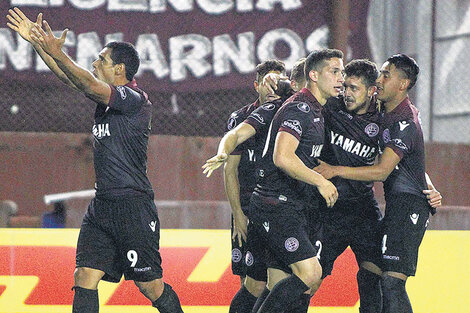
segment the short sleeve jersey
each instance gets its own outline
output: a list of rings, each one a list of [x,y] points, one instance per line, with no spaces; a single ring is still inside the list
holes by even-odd
[[[384,190],[386,198],[390,199],[390,196],[402,193],[410,193],[425,198],[422,190],[426,189],[425,168],[425,155],[423,134],[418,110],[410,101],[407,96],[392,112],[384,113],[384,130],[382,138],[382,142],[385,148],[390,148],[400,157],[400,161],[397,166],[388,177],[384,183]]]
[[[127,196],[147,194],[153,197],[153,191],[147,175],[147,151],[150,128],[152,105],[146,93],[139,89],[134,80],[125,86],[111,86],[111,96],[108,106],[98,103],[95,113],[95,120],[92,131],[94,139],[94,163],[96,178],[96,196]]]
[[[250,198],[255,186],[256,175],[255,174],[255,165],[256,159],[254,147],[255,143],[255,139],[252,137],[237,147],[232,153],[232,155],[240,155],[241,157],[238,169],[238,176],[240,188],[240,201],[243,208],[249,204]],[[255,109],[259,107],[259,102],[258,100],[253,103],[247,105],[232,113],[228,119],[226,131],[228,131],[234,128],[244,121]]]
[[[368,112],[360,115],[348,112],[345,107],[344,100],[341,96],[340,98],[330,98],[324,107],[325,128],[326,140],[325,146],[322,152],[321,159],[330,164],[353,167],[366,166],[372,165],[379,151],[379,141],[381,134],[381,115],[376,106],[376,101],[371,102]],[[353,200],[365,197],[373,196],[373,182],[364,182],[344,179],[336,176],[332,181],[335,185],[339,194],[339,200]]]
[[[266,137],[265,145],[261,154],[261,158],[258,162],[257,179],[257,184],[254,195],[263,197],[272,202],[277,203],[283,203],[295,209],[304,209],[306,198],[311,196],[311,189],[309,185],[290,177],[274,165],[273,158],[273,153],[276,139],[278,132],[287,132],[296,138],[300,142],[295,152],[300,159],[307,167],[312,168],[319,164],[317,159],[320,155],[324,141],[324,122],[322,114],[322,106],[315,98],[308,89],[304,88],[288,99],[276,113],[269,127]]]

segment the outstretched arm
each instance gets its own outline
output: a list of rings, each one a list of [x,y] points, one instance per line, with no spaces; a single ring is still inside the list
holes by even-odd
[[[238,145],[244,142],[251,137],[257,133],[254,127],[247,123],[241,123],[235,128],[226,133],[221,140],[219,144],[217,155],[207,160],[205,164],[201,167],[204,169],[203,173],[208,177],[210,177],[213,171],[219,167],[226,161],[228,157],[235,149]]]
[[[385,181],[389,175],[400,161],[400,157],[391,148],[387,147],[377,163],[371,166],[356,167],[336,166],[332,166],[322,162],[319,166],[314,169],[328,179],[337,176],[347,179],[361,181]]]
[[[30,43],[41,58],[54,74],[63,82],[73,88],[78,90],[75,85],[71,82],[65,74],[58,66],[52,57],[47,54],[41,47],[41,46],[32,40],[30,35],[32,28],[36,25],[41,28],[42,20],[42,13],[38,14],[36,22],[34,23],[18,8],[15,7],[12,11],[12,9],[9,10],[9,15],[6,16],[10,22],[6,25],[19,34],[22,38]]]
[[[49,25],[44,19],[43,23],[45,30],[35,25],[30,34],[32,40],[40,46],[46,53],[52,57],[58,66],[65,74],[70,81],[75,85],[77,89],[86,94],[90,98],[99,103],[108,104],[111,96],[111,89],[108,84],[98,79],[89,71],[76,63],[66,54],[62,50],[68,29],[64,30],[59,38],[55,38]]]

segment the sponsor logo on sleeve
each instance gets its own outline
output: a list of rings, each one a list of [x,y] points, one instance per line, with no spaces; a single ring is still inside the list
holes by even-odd
[[[228,130],[229,130],[233,129],[237,124],[236,120],[236,116],[234,117],[230,117],[230,120],[229,118],[227,126]]]
[[[306,113],[310,112],[310,106],[306,103],[302,102],[297,105],[297,107],[298,109],[303,112]]]
[[[408,150],[408,147],[406,145],[401,139],[397,138],[398,139],[393,139],[392,141],[396,147],[397,147],[403,150]]]
[[[282,123],[282,126],[293,130],[300,136],[302,135],[302,128],[299,121],[297,120],[287,120]]]
[[[370,137],[376,137],[379,132],[379,127],[378,125],[374,123],[371,123],[367,125],[365,129],[365,133]]]
[[[265,110],[269,111],[274,110],[275,106],[273,103],[268,103],[264,105],[261,107]]]
[[[117,86],[116,88],[117,90],[120,94],[120,95],[123,100],[126,99],[127,95],[126,92],[125,87],[121,86]]]
[[[250,116],[261,124],[263,124],[264,126],[265,122],[264,119],[259,113],[255,112],[250,115]]]

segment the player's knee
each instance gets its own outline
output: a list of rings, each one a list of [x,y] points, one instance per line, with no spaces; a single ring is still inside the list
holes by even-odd
[[[388,297],[391,298],[397,296],[401,294],[406,293],[405,287],[406,281],[402,279],[398,278],[388,275],[384,275],[382,278],[382,288],[384,296],[384,297]]]
[[[380,282],[381,276],[368,270],[361,267],[360,267],[357,273],[357,282],[359,287],[364,286],[374,286],[378,284]]]
[[[98,284],[101,279],[104,275],[104,272],[95,269],[84,267],[79,267],[75,269],[74,276],[74,286],[76,286],[88,289],[97,289]]]
[[[245,288],[254,296],[257,297],[259,297],[263,291],[266,285],[266,282],[262,281],[258,281],[248,276],[247,276],[244,283]]]
[[[152,301],[154,301],[159,298],[162,294],[164,289],[164,284],[162,279],[158,279],[148,282],[141,282],[135,281],[136,286],[138,287],[140,292],[147,298]]]
[[[322,269],[319,263],[317,258],[311,258],[309,259],[303,260],[295,263],[291,265],[292,270],[294,274],[300,278],[307,286],[311,287],[317,284],[321,279],[322,273]]]

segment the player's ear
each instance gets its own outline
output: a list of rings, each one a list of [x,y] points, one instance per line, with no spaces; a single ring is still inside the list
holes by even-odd
[[[408,79],[402,79],[400,85],[400,90],[406,90],[408,87],[410,83],[410,80]]]
[[[375,86],[370,86],[368,89],[368,96],[369,98],[373,96],[376,92],[377,91],[377,87]]]
[[[125,67],[124,63],[120,63],[115,66],[115,74],[118,75],[125,75]]]
[[[259,85],[258,81],[255,80],[254,83],[254,87],[256,91],[257,93],[259,89]]]
[[[310,70],[308,74],[310,79],[315,82],[318,80],[318,72],[314,70]]]

